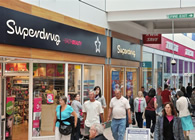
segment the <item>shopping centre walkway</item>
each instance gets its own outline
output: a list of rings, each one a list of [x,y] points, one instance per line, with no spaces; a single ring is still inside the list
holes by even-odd
[[[110,127],[104,130],[104,134],[108,140],[114,140],[113,136],[112,138],[112,133]],[[190,140],[195,140],[195,129],[191,131],[190,136]],[[194,125],[195,125],[195,118],[193,118]],[[125,140],[125,138],[123,139]],[[152,138],[151,140],[153,140]],[[194,126],[194,127],[195,127],[195,126]]]

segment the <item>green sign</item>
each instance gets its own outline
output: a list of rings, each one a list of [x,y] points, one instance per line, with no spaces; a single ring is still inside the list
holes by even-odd
[[[9,101],[6,106],[6,112],[9,116],[10,115],[13,113],[13,108],[14,110],[12,101]]]
[[[171,19],[186,18],[194,18],[194,13],[188,13],[184,14],[175,14],[167,15],[168,18]]]
[[[152,62],[147,61],[143,61],[145,62],[142,62],[142,67],[145,68],[152,68]]]

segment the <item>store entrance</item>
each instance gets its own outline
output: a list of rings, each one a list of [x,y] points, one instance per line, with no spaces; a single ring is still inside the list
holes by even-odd
[[[5,79],[5,84],[6,102],[6,130],[5,132],[6,140],[27,140],[28,138],[28,126],[29,110],[28,112],[29,106],[29,77],[27,76],[6,76]]]
[[[172,87],[170,88],[176,88],[177,89],[179,87],[178,82],[178,76],[174,75],[173,77],[172,75],[172,86],[171,84]]]

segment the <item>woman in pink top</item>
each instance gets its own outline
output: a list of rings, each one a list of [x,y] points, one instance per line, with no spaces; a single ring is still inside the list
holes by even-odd
[[[142,91],[139,91],[138,93],[138,97],[135,98],[134,103],[134,108],[136,116],[136,120],[139,128],[143,128],[143,120],[142,116],[144,111],[146,107],[146,102],[144,96],[143,98],[143,94]]]

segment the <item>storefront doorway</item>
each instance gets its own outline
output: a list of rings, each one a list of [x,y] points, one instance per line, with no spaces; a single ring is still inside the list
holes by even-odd
[[[29,77],[25,76],[6,76],[5,79],[5,85],[4,87],[6,95],[6,129],[5,133],[6,137],[6,140],[24,140],[28,139],[28,130],[29,106]]]
[[[177,75],[173,75],[172,78],[172,87],[170,88],[174,88],[178,89],[179,88],[178,81],[178,76]]]

